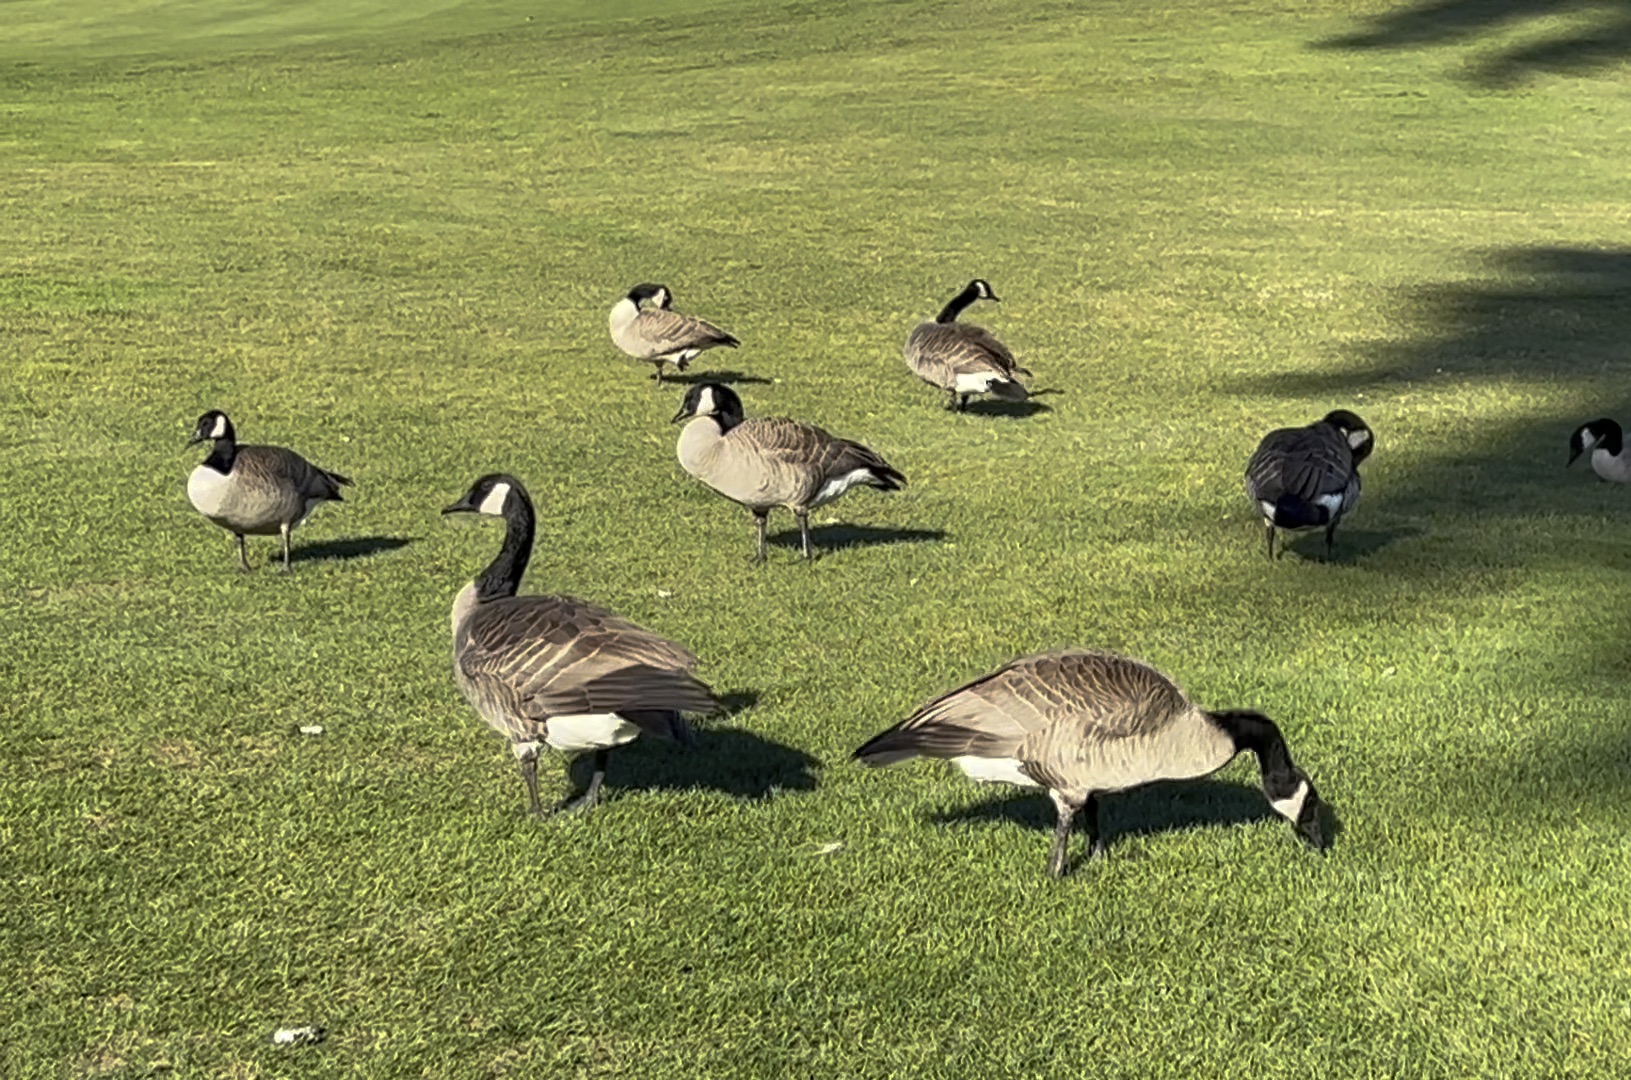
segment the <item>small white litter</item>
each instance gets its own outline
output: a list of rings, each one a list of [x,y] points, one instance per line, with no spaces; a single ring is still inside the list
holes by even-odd
[[[672,590],[662,589],[656,589],[656,595],[660,598],[671,598],[673,594]]]
[[[325,733],[324,725],[316,724],[302,726],[299,729],[301,734],[309,736],[319,736]]]
[[[821,845],[813,850],[811,854],[815,856],[824,856],[832,854],[842,849],[844,845],[841,841],[833,841]]]
[[[274,1045],[285,1046],[308,1044],[314,1044],[322,1041],[325,1035],[324,1029],[311,1025],[292,1028],[282,1028],[276,1031],[272,1038]]]

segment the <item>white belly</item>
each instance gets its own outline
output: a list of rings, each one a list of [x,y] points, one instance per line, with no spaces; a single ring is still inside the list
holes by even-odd
[[[615,714],[554,715],[547,720],[545,742],[556,750],[570,752],[609,748],[633,741],[641,733],[638,726]]]
[[[999,375],[989,372],[970,374],[957,374],[955,381],[955,390],[959,393],[984,393],[988,392],[992,383],[999,380]]]
[[[220,472],[206,465],[199,465],[190,475],[187,488],[189,501],[202,514],[211,518],[221,518],[223,509],[229,499],[233,484],[231,476]]]
[[[828,481],[820,490],[810,504],[811,507],[816,507],[836,499],[851,487],[868,479],[871,475],[868,469],[856,469],[842,477]]]
[[[1003,782],[1033,788],[1042,786],[1022,771],[1020,761],[1012,758],[984,758],[972,756],[960,756],[951,760],[971,779],[981,782]]]

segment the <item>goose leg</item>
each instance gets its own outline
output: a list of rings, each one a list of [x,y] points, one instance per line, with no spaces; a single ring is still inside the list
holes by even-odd
[[[530,753],[526,754],[518,759],[524,781],[528,792],[530,813],[535,817],[544,817],[538,790],[537,763],[536,748]]]
[[[1337,523],[1333,520],[1328,526],[1325,533],[1327,552],[1327,558],[1332,556],[1334,549],[1334,535]]]
[[[1088,826],[1090,831],[1091,843],[1088,855],[1089,863],[1106,857],[1108,848],[1107,842],[1101,827],[1100,818],[1100,803],[1097,796],[1090,796],[1084,806]]]
[[[235,533],[238,556],[240,563],[240,572],[245,573],[252,572],[247,560],[245,535],[241,533]]]
[[[659,360],[655,362],[655,370],[651,378],[654,379],[659,387],[663,384],[663,362]]]
[[[796,510],[795,515],[800,529],[803,557],[808,560],[812,558],[812,550],[809,530],[807,510]]]
[[[1080,806],[1071,803],[1058,793],[1052,793],[1058,816],[1049,863],[1050,874],[1056,878],[1063,877],[1068,869],[1068,847],[1074,819]]]
[[[1275,539],[1275,528],[1272,521],[1266,523],[1267,555],[1268,559],[1272,562],[1275,557],[1274,545]]]
[[[949,396],[946,404],[945,409],[949,411],[955,411],[957,407],[958,396],[956,390],[953,389],[948,392]]]
[[[601,803],[601,792],[609,759],[609,749],[602,748],[595,751],[593,772],[590,780],[584,791],[557,807],[555,813],[575,813],[591,809]]]
[[[971,395],[967,394],[961,394],[956,407],[956,411],[961,412],[965,411]]]
[[[767,532],[768,510],[752,510],[755,519],[757,535],[757,554],[752,561],[762,564],[767,561]]]
[[[287,522],[280,526],[283,556],[282,571],[287,574],[291,569],[291,527]]]

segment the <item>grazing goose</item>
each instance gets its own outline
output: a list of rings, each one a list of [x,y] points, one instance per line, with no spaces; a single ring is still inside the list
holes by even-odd
[[[1335,528],[1346,513],[1351,512],[1359,499],[1361,483],[1357,467],[1373,451],[1374,435],[1361,418],[1347,410],[1338,409],[1307,427],[1274,430],[1264,437],[1246,466],[1246,492],[1260,511],[1266,526],[1268,558],[1274,559],[1275,528],[1295,531],[1325,527],[1327,554],[1333,549]]]
[[[1025,402],[1029,393],[1015,377],[1032,373],[1019,365],[1007,347],[986,329],[977,325],[957,322],[958,315],[978,298],[1000,302],[986,281],[976,278],[948,303],[933,322],[920,323],[910,334],[903,353],[907,364],[920,379],[949,393],[947,408],[962,411],[972,394],[989,393],[1008,401]]]
[[[1571,466],[1582,453],[1590,450],[1592,470],[1604,480],[1622,483],[1631,482],[1631,457],[1624,454],[1622,429],[1616,420],[1601,418],[1581,426],[1570,436],[1570,456],[1566,464]]]
[[[248,572],[244,535],[282,535],[283,572],[290,571],[291,532],[322,501],[342,501],[340,486],[353,484],[349,478],[317,467],[290,449],[266,445],[238,445],[231,420],[220,410],[212,410],[200,416],[188,446],[213,439],[213,451],[189,476],[187,491],[190,502],[201,514],[235,534],[241,571]]]
[[[511,475],[491,474],[480,477],[463,497],[441,513],[469,512],[504,518],[507,530],[500,551],[482,573],[456,596],[452,610],[455,679],[466,698],[488,724],[509,740],[527,787],[531,812],[541,817],[536,760],[542,743],[564,753],[594,752],[594,772],[586,788],[558,810],[582,810],[598,805],[611,749],[648,734],[687,743],[691,734],[682,712],[711,713],[716,706],[708,687],[691,674],[698,659],[684,648],[625,619],[577,599],[557,595],[516,595],[533,548],[535,509],[523,485]]]
[[[1280,731],[1270,719],[1251,711],[1207,712],[1192,704],[1167,677],[1140,662],[1098,651],[1062,650],[1021,658],[982,678],[938,698],[859,748],[853,756],[870,766],[886,765],[920,756],[950,759],[976,781],[998,781],[1047,789],[1059,813],[1049,867],[1056,878],[1066,871],[1069,838],[1076,814],[1085,807],[1092,841],[1089,859],[1103,856],[1108,848],[1098,823],[1099,797],[1160,781],[1203,777],[1221,769],[1242,751],[1253,751],[1260,764],[1263,788],[1274,811],[1289,821],[1306,845],[1320,852],[1327,846],[1319,817],[1320,801],[1308,777],[1294,765]]]
[[[615,344],[630,357],[654,363],[656,369],[653,378],[662,384],[664,363],[673,363],[681,372],[686,369],[691,359],[701,352],[717,346],[739,347],[739,340],[712,323],[671,310],[672,294],[666,286],[657,284],[639,284],[612,307],[609,319],[610,333]],[[642,308],[642,303],[653,301],[653,306]]]
[[[791,510],[799,524],[804,558],[812,558],[808,521],[809,510],[838,498],[857,483],[890,492],[905,487],[906,478],[869,447],[831,435],[818,427],[783,418],[745,419],[741,400],[733,390],[719,383],[704,383],[690,388],[672,422],[692,418],[682,431],[677,444],[678,459],[687,472],[726,497],[750,509],[757,526],[757,562],[766,562],[766,533],[769,510],[780,505]]]

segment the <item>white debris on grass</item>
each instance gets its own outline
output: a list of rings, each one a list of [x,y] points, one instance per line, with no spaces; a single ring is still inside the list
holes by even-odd
[[[290,1028],[280,1028],[272,1036],[273,1045],[284,1046],[307,1044],[314,1044],[322,1041],[325,1035],[323,1028],[312,1025]]]
[[[311,736],[319,736],[325,734],[325,729],[323,725],[319,724],[303,725],[299,728],[299,732],[304,735]]]

